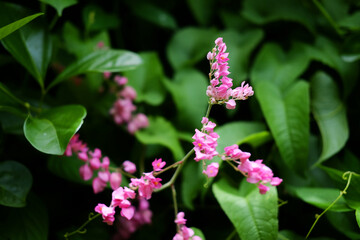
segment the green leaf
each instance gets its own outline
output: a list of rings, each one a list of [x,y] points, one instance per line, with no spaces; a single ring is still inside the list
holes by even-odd
[[[351,181],[349,186],[346,192],[347,192],[344,196],[349,206],[355,210],[360,208],[360,175],[358,174],[353,174],[351,178]]]
[[[356,223],[355,217],[353,212],[344,213],[334,212],[327,212],[326,215],[332,226],[337,230],[342,233],[350,239],[360,239],[360,235],[358,226]]]
[[[0,220],[0,239],[4,239],[19,240],[27,239],[46,240],[48,239],[48,225],[49,227],[47,210],[45,207],[46,205],[37,197],[33,194],[29,194],[28,203],[26,207],[18,209],[19,208],[7,208],[2,211],[2,217]]]
[[[214,46],[214,40],[218,37],[216,31],[211,29],[186,28],[181,30],[177,31],[170,41],[167,47],[167,56],[170,63],[172,67],[176,70],[192,66],[201,60],[207,61],[206,55]]]
[[[259,29],[253,29],[246,31],[238,32],[233,30],[229,30],[225,31],[220,34],[227,46],[227,50],[230,54],[229,55],[229,60],[228,62],[230,67],[229,71],[232,73],[229,75],[234,81],[234,86],[240,85],[240,82],[246,80],[248,77],[249,61],[252,53],[255,48],[261,41],[264,35],[263,31]]]
[[[314,188],[300,187],[296,187],[295,190],[296,195],[301,199],[306,202],[317,207],[322,209],[326,209],[340,194],[340,190],[339,189],[331,188]],[[332,211],[341,212],[348,211],[352,211],[352,210],[346,203],[346,202],[342,196],[329,210]]]
[[[37,13],[24,18],[18,20],[14,22],[0,28],[0,39],[1,39],[5,37],[15,31],[28,23],[39,16],[43,15],[43,13]]]
[[[49,154],[62,155],[64,152],[71,138],[78,130],[81,126],[86,115],[86,109],[79,105],[69,105],[65,106],[62,106],[50,109],[43,113],[38,117],[29,116],[25,121],[24,126],[24,134],[33,147],[42,152]]]
[[[45,3],[51,6],[57,10],[58,16],[60,16],[62,15],[62,11],[66,8],[74,5],[77,4],[77,0],[40,0],[40,1]]]
[[[254,122],[231,122],[223,125],[217,128],[215,128],[215,132],[219,135],[217,150],[220,154],[224,152],[224,148],[231,145],[235,144],[248,143],[246,139],[251,139],[251,136],[254,136],[264,131],[265,127],[262,123]],[[195,162],[196,161],[192,161],[187,163],[184,167],[183,172],[182,184],[181,185],[182,199],[186,207],[194,210],[193,201],[204,189],[203,184],[204,186],[205,180],[204,176],[202,173],[202,165]],[[215,157],[212,161],[217,162],[221,165],[222,161],[219,157]],[[211,182],[214,180],[210,180],[210,184]]]
[[[29,23],[5,38],[1,40],[4,47],[20,64],[24,66],[37,81],[42,88],[44,87],[44,81],[48,65],[50,61],[52,50],[52,43],[49,34],[42,25],[37,21],[35,22]],[[13,21],[14,16],[23,16],[25,11],[25,10],[17,6],[4,3],[0,3],[0,25],[7,24],[10,18]]]
[[[100,6],[94,5],[87,5],[83,10],[82,14],[85,27],[86,31],[103,31],[107,29],[110,29],[118,27],[120,23],[119,19],[116,15],[103,11]]]
[[[279,45],[272,43],[268,43],[262,48],[260,52],[257,56],[253,67],[251,73],[251,80],[254,86],[258,83],[262,81],[268,81],[278,86],[283,90],[284,90],[294,82],[306,69],[310,61],[309,57],[305,54],[303,54],[304,50],[304,47],[298,44],[294,44],[290,50],[286,54]]]
[[[170,122],[163,118],[159,116],[155,117],[149,117],[149,127],[142,130],[136,132],[135,135],[138,140],[139,141],[144,144],[158,144],[167,147],[172,153],[175,161],[180,160],[184,155],[182,148],[178,139],[176,130]]]
[[[89,72],[98,72],[102,73],[107,71],[110,72],[116,72],[130,70],[135,68],[142,63],[141,58],[136,54],[132,52],[124,50],[105,50],[101,51],[96,51],[91,53],[75,62],[66,68],[62,73],[58,75],[55,79],[48,87],[49,89],[61,82],[73,76],[84,73]]]
[[[244,178],[239,190],[232,187],[225,181],[220,181],[214,184],[212,189],[216,199],[225,213],[233,224],[242,240],[249,240],[253,239],[259,240],[264,239],[265,240],[277,239],[278,229],[278,223],[277,216],[278,212],[277,201],[277,192],[275,187],[271,187],[269,192],[264,195],[261,195],[255,184],[249,184]]]
[[[18,162],[14,161],[5,161],[0,163],[0,204],[5,206],[14,207],[24,207],[26,204],[26,198],[30,189],[32,185],[32,176],[29,170],[23,165]]]
[[[140,53],[139,55],[143,62],[135,71],[128,71],[123,74],[129,79],[128,85],[132,86],[136,90],[137,94],[136,102],[145,102],[151,105],[159,105],[164,101],[166,92],[163,83],[165,77],[161,63],[157,53],[153,52],[146,52],[144,53]]]
[[[321,132],[323,146],[321,155],[318,160],[317,164],[322,162],[332,156],[343,148],[349,136],[349,132],[345,108],[344,105],[340,99],[336,83],[326,74],[322,72],[318,72],[311,79],[312,112]]]
[[[282,158],[290,169],[302,175],[307,167],[308,154],[309,150],[309,133],[310,129],[309,122],[310,119],[309,86],[305,81],[299,81],[294,83],[290,89],[284,92],[280,88],[268,81],[263,81],[255,85],[255,94],[260,103],[261,109],[264,114],[273,136],[281,154]]]
[[[340,27],[348,29],[352,31],[359,31],[360,29],[359,23],[360,21],[360,11],[358,11],[349,16],[344,18],[338,23]]]
[[[205,93],[208,85],[208,81],[206,77],[201,73],[196,70],[192,69],[186,69],[175,72],[174,81],[164,80],[165,85],[169,90],[176,105],[177,111],[177,119],[180,125],[184,126],[187,130],[194,131],[195,127],[200,127],[200,123],[202,118],[205,114],[206,108],[208,104],[208,98]]]
[[[241,13],[243,17],[256,24],[262,25],[277,21],[292,21],[301,24],[309,30],[310,32],[315,33],[315,19],[312,14],[306,6],[301,0],[294,0],[290,1],[286,0],[269,0],[265,1],[259,0],[245,0],[243,3],[243,7]]]
[[[204,235],[200,229],[193,227],[190,228],[194,231],[194,236],[198,236],[199,237],[203,240],[206,240]]]
[[[96,51],[102,50],[97,47],[97,44],[100,42],[104,43],[104,47],[110,47],[110,41],[109,34],[105,31],[99,33],[95,35],[91,35],[91,37],[83,38],[80,32],[74,25],[69,22],[65,22],[63,29],[63,36],[65,44],[67,51],[75,55],[79,59],[84,57],[90,53]]]
[[[355,212],[356,220],[359,227],[360,229],[360,208],[357,208]]]
[[[137,16],[154,24],[161,27],[171,29],[173,30],[177,28],[177,25],[176,20],[171,14],[164,10],[158,7],[153,4],[146,2],[140,2],[142,1],[134,3],[136,4],[130,4],[132,10]]]

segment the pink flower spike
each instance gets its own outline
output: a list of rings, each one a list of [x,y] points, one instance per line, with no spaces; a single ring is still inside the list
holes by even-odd
[[[260,194],[266,194],[266,193],[270,188],[269,187],[262,184],[259,184],[258,186]]]
[[[154,171],[161,171],[162,169],[166,164],[166,162],[161,160],[163,159],[161,158],[157,159],[155,159],[152,163],[152,164]]]
[[[92,185],[94,193],[96,194],[103,191],[104,190],[106,186],[106,182],[104,182],[98,177],[97,177],[93,179]]]
[[[135,207],[131,206],[127,208],[122,208],[121,213],[120,211],[121,216],[122,216],[128,219],[128,220],[132,219],[132,218],[134,215],[135,211]]]
[[[182,225],[186,224],[186,220],[187,221],[184,217],[185,216],[184,212],[179,212],[177,215],[176,220],[174,222],[179,225],[182,224]]]
[[[214,177],[218,174],[219,164],[216,162],[214,162],[209,165],[207,167],[206,172],[204,169],[203,173],[209,177]]]
[[[112,174],[111,172],[110,179],[110,185],[113,190],[115,190],[119,188],[121,184],[122,180],[122,176],[121,173],[117,172],[113,172]]]
[[[132,162],[128,160],[127,160],[123,162],[124,171],[129,172],[127,173],[131,173],[131,174],[136,172],[136,165]]]
[[[86,181],[92,178],[93,173],[91,168],[90,168],[88,164],[84,164],[86,165],[82,165],[79,170],[81,178],[85,181]]]

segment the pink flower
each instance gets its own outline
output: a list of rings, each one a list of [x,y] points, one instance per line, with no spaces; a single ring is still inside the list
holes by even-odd
[[[86,165],[82,165],[79,170],[81,178],[85,181],[86,181],[92,178],[93,173],[91,168],[90,168],[88,164],[84,164]]]
[[[119,75],[115,75],[114,80],[119,86],[121,86],[127,84],[128,80],[127,78]]]
[[[103,222],[105,222],[109,225],[112,225],[115,219],[114,217],[115,211],[114,207],[108,207],[104,204],[99,203],[95,208],[95,211],[101,214],[102,214]]]
[[[224,148],[225,154],[228,158],[232,159],[233,160],[239,160],[242,162],[250,158],[251,154],[247,152],[242,152],[237,144],[235,144]],[[227,158],[225,157],[223,157],[223,161],[224,160]]]
[[[130,207],[124,208],[122,208],[120,213],[121,215],[122,216],[128,219],[128,220],[132,219],[132,218],[134,215],[135,211],[135,207],[131,206]]]
[[[226,108],[229,109],[235,109],[236,105],[236,103],[234,99],[231,99],[227,101],[226,104]]]
[[[113,172],[112,174],[111,172],[110,179],[110,185],[113,190],[115,190],[120,187],[122,180],[122,176],[120,172]]]
[[[160,182],[163,180],[159,178],[155,178],[152,173],[152,172],[149,173],[144,173],[144,176],[143,176],[139,179],[132,178],[130,186],[133,187],[138,188],[138,190],[139,196],[144,198],[148,200],[149,199],[151,198],[152,193],[154,189],[157,189],[161,187],[162,185]]]
[[[110,110],[110,114],[112,115],[114,120],[116,124],[121,124],[125,122],[129,122],[132,116],[132,112],[137,109],[136,108],[131,99],[123,99],[119,98],[121,99],[117,99]]]
[[[125,86],[123,90],[120,93],[119,91],[119,96],[124,98],[132,100],[136,99],[137,94],[136,93],[135,89],[133,87],[129,86]]]
[[[163,159],[161,158],[157,159],[155,159],[152,163],[152,164],[154,171],[161,171],[162,169],[166,164],[166,162],[161,160]]]
[[[129,132],[129,133],[133,134],[137,131],[142,128],[144,128],[148,127],[149,123],[148,119],[145,114],[140,113],[134,116],[129,122],[127,128]]]
[[[111,72],[104,72],[103,75],[105,79],[109,79],[111,76]]]
[[[131,173],[131,174],[136,172],[136,165],[130,161],[127,160],[123,162],[124,171],[129,172],[127,173]]]
[[[260,194],[266,194],[266,193],[270,188],[267,186],[260,184],[258,186]]]
[[[184,212],[179,212],[177,215],[176,220],[174,222],[179,225],[180,224],[185,225],[187,220],[184,218],[184,214],[185,216]]]
[[[88,150],[87,146],[80,140],[79,139],[79,134],[75,134],[70,140],[70,141],[65,151],[64,155],[67,156],[72,156],[73,151],[74,153],[83,152],[87,152]]]
[[[207,122],[204,126],[203,128],[207,133],[202,132],[197,129],[195,129],[195,133],[193,137],[191,137],[195,140],[193,143],[196,156],[194,159],[196,161],[207,159],[211,160],[214,156],[218,155],[218,153],[216,150],[217,144],[217,140],[219,137],[213,130],[216,125],[217,124],[210,122],[212,121],[207,121],[207,119],[203,119],[202,122]]]
[[[104,190],[106,186],[106,182],[105,182],[98,177],[97,177],[93,179],[92,185],[94,193],[96,194],[103,191]]]
[[[216,162],[214,162],[209,165],[207,167],[206,172],[204,169],[203,173],[207,175],[209,177],[214,177],[218,174],[219,164]]]

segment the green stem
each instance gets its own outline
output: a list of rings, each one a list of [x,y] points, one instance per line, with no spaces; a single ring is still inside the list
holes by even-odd
[[[161,191],[173,185],[186,161],[194,152],[194,151],[193,147],[184,157],[180,162],[182,163],[180,164],[179,164],[174,174],[171,179],[160,188],[158,189],[153,190],[156,192],[157,192]]]
[[[99,213],[95,215],[93,214],[95,213],[90,213],[87,221],[83,224],[76,230],[70,233],[67,232],[64,236],[66,240],[68,240],[68,236],[69,237],[78,233],[81,234],[82,234],[86,233],[86,229],[83,228],[93,220],[101,215],[100,213]]]
[[[314,3],[330,24],[341,37],[345,32],[339,28],[339,26],[337,24],[327,11],[318,0],[313,0]]]
[[[230,240],[234,238],[236,236],[237,232],[237,231],[235,228],[226,239],[226,240]]]
[[[208,118],[210,114],[211,109],[213,104],[209,103],[205,117]]]
[[[123,169],[114,167],[109,167],[109,170],[116,172],[119,172],[124,175],[130,178],[136,178],[135,176],[129,173],[124,171]]]
[[[347,183],[344,189],[345,190],[340,191],[340,193],[338,197],[324,210],[321,214],[316,216],[316,220],[314,222],[312,226],[307,234],[305,239],[307,239],[318,221],[322,215],[323,216],[338,200],[342,197],[342,195],[346,194],[346,192],[349,186],[351,181],[351,176],[355,173],[347,171],[343,175],[343,179],[347,180],[346,179],[346,175],[349,175]]]

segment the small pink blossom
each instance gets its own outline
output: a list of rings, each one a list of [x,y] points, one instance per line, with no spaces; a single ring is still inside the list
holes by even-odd
[[[81,178],[85,181],[86,181],[92,178],[93,173],[91,168],[90,168],[88,164],[84,164],[86,165],[82,165],[79,170]]]
[[[176,224],[180,224],[185,225],[187,220],[183,217],[185,216],[184,212],[179,212],[177,215],[176,220],[174,221]]]
[[[115,190],[120,187],[122,180],[122,176],[120,172],[113,172],[112,174],[111,172],[110,179],[110,185],[113,190]]]
[[[115,219],[114,214],[115,216],[115,211],[114,207],[108,207],[104,204],[99,203],[95,208],[95,211],[101,214],[102,214],[103,222],[105,222],[109,225],[112,225]]]
[[[119,86],[121,86],[127,84],[128,80],[127,78],[119,75],[115,75],[114,80]]]
[[[134,88],[130,86],[125,86],[122,91],[119,92],[119,95],[120,97],[132,100],[136,99],[137,95],[137,94]]]
[[[127,160],[123,162],[124,171],[129,172],[127,173],[131,173],[131,174],[136,172],[136,165],[132,162]]]
[[[104,71],[103,76],[105,79],[109,79],[111,76],[111,72],[105,72]]]
[[[93,170],[97,170],[101,167],[101,163],[99,158],[91,158],[89,162],[90,162],[90,166]]]
[[[142,128],[145,128],[149,126],[149,121],[145,114],[141,113],[140,113],[136,115],[128,122],[127,130],[128,128],[129,133],[133,134],[137,131]]]
[[[219,164],[220,163],[214,162],[209,165],[207,167],[206,172],[204,169],[203,173],[207,175],[209,177],[214,177],[218,174]]]
[[[110,172],[108,171],[98,171],[98,176],[103,182],[107,183],[110,179]]]
[[[133,218],[131,217],[133,217],[135,212],[135,208],[132,206],[126,208],[122,208],[120,213],[121,215],[122,216],[129,220]]]
[[[79,139],[79,134],[75,134],[70,140],[69,144],[68,144],[64,154],[66,156],[72,156],[72,153],[85,152],[89,151],[88,150],[87,146],[80,140]]]
[[[104,190],[106,186],[106,182],[105,182],[98,177],[97,177],[93,179],[92,185],[94,193],[96,194],[103,191]]]
[[[152,164],[154,171],[161,171],[162,169],[166,164],[166,162],[161,160],[163,159],[161,158],[157,159],[155,159],[152,163]]]

